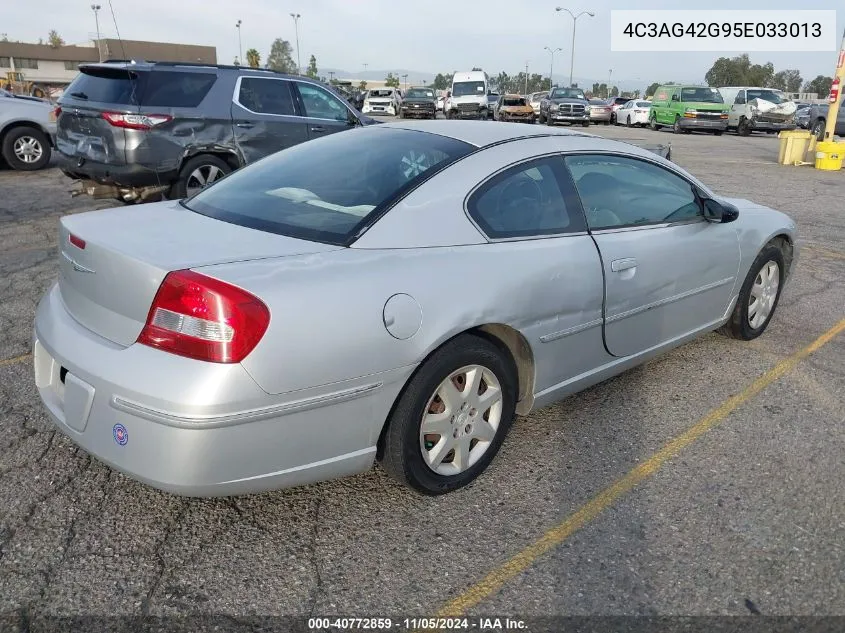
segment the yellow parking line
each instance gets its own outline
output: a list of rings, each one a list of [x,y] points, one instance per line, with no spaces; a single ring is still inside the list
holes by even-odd
[[[794,369],[799,362],[828,343],[836,336],[845,330],[845,319],[843,319],[809,345],[782,360],[739,393],[728,399],[685,432],[670,441],[656,453],[604,490],[559,524],[549,530],[536,541],[515,555],[499,567],[490,572],[479,582],[446,604],[438,613],[438,617],[456,616],[475,606],[498,591],[509,581],[530,567],[538,558],[563,542],[578,530],[590,522],[645,479],[653,475],[668,461],[674,458],[684,449],[727,418],[729,414],[777,380]]]
[[[32,354],[28,353],[23,355],[11,358],[0,360],[0,366],[4,366],[13,364],[27,360],[31,358]]]

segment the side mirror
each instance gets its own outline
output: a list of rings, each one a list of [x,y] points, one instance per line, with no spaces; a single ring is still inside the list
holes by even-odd
[[[734,221],[738,218],[739,210],[732,205],[725,203],[721,203],[709,198],[702,199],[704,210],[704,216],[707,221],[718,223],[725,223]]]

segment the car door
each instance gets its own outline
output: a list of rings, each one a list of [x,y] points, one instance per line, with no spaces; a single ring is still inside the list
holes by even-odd
[[[728,124],[729,126],[733,127],[738,125],[740,119],[745,113],[747,105],[747,99],[746,90],[742,89],[738,91],[738,92],[731,107]]]
[[[246,165],[275,152],[298,144],[308,140],[307,120],[297,114],[290,80],[267,77],[249,76],[241,76],[237,80],[231,108],[232,125],[236,146]]]
[[[727,311],[737,280],[740,254],[738,237],[733,224],[712,223],[704,219],[700,203],[692,184],[677,173],[646,159],[605,154],[568,155],[565,160],[582,204],[590,231],[601,253],[605,278],[604,338],[608,352],[619,357],[633,355],[716,324]]]
[[[293,84],[297,94],[298,106],[306,120],[308,137],[312,139],[349,129],[359,123],[357,116],[339,99],[328,91],[317,85],[296,80]]]
[[[467,201],[467,212],[476,226],[495,247],[489,249],[511,259],[516,270],[522,267],[543,272],[529,278],[526,288],[532,297],[528,303],[514,306],[524,320],[514,325],[530,340],[534,355],[536,377],[535,392],[541,392],[591,370],[607,361],[601,335],[603,291],[601,264],[597,248],[586,231],[584,218],[560,155],[522,160],[491,177],[472,192]]]

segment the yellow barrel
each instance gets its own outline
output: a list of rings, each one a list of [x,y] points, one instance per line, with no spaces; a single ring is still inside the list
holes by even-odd
[[[790,130],[788,131],[782,131],[777,135],[780,140],[778,163],[784,165],[792,165],[798,162],[803,162],[806,153],[812,137],[811,131],[805,130]]]
[[[843,165],[843,158],[845,158],[845,142],[836,142],[829,141],[817,143],[816,148],[815,168],[822,170],[840,170]]]

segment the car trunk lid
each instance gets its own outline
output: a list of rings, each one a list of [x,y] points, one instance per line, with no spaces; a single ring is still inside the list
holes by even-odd
[[[59,101],[61,112],[57,124],[57,149],[64,155],[78,160],[117,165],[126,165],[126,129],[111,124],[103,114],[107,112],[130,114],[139,112],[139,96],[143,90],[147,73],[128,70],[123,64],[106,67],[95,65],[82,65],[79,74],[67,88]]]
[[[67,216],[61,219],[59,236],[60,256],[59,289],[68,311],[79,323],[99,335],[119,345],[128,346],[135,341],[143,328],[155,294],[167,273],[176,270],[255,259],[291,256],[336,250],[340,247],[268,233],[228,223],[195,213],[176,202],[167,201],[128,208],[112,209]]]

